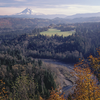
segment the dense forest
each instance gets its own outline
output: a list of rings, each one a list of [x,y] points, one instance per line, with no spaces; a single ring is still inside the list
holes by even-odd
[[[19,48],[20,48],[20,46],[23,47],[23,48],[26,53],[23,55],[30,56],[34,58],[48,58],[55,59],[66,62],[67,63],[76,63],[80,57],[82,57],[87,58],[91,53],[94,57],[95,56],[97,55],[96,50],[100,45],[100,43],[99,36],[100,36],[99,32],[100,23],[84,23],[82,24],[72,24],[67,25],[63,24],[57,25],[52,25],[48,27],[40,28],[36,29],[36,28],[33,30],[31,34],[28,34],[22,35],[9,41],[9,39],[7,42],[4,39],[4,43],[6,42],[6,46],[7,45],[13,45]],[[41,35],[39,34],[41,31],[45,31],[49,29],[49,27],[51,28],[55,28],[60,29],[64,31],[69,30],[74,30],[76,31],[75,34],[72,35],[67,37],[59,36],[55,34],[55,35],[50,37],[48,36]],[[19,43],[19,47],[18,46]]]
[[[83,73],[84,77],[88,77],[84,75],[90,74],[88,78],[92,80],[91,76],[93,71],[96,76],[99,82],[100,78],[100,67],[98,66],[100,63],[100,59],[98,56],[100,52],[96,48],[100,48],[100,24],[99,22],[93,23],[86,23],[64,24],[52,24],[48,22],[48,20],[43,20],[30,19],[32,26],[28,24],[29,20],[25,19],[27,23],[24,23],[22,27],[19,22],[25,20],[17,19],[16,23],[14,23],[12,24],[11,24],[14,19],[9,19],[8,25],[9,24],[10,25],[8,29],[7,25],[3,21],[1,25],[0,26],[0,76],[0,98],[3,100],[3,99],[14,100],[39,100],[39,98],[44,99],[52,100],[52,95],[55,94],[56,96],[60,94],[55,90],[60,86],[59,82],[55,81],[57,78],[58,73],[57,72],[58,69],[49,67],[48,66],[43,64],[43,63],[40,59],[52,59],[67,63],[75,64],[75,63],[79,62],[74,69],[76,73],[82,73]],[[58,29],[62,31],[71,31],[75,30],[75,33],[67,37],[55,35],[50,37],[51,36],[45,35],[45,36],[40,34],[40,32],[46,31],[50,28],[54,28]],[[73,94],[69,95],[67,99],[70,100],[81,100],[78,96],[78,91],[80,95],[81,95],[79,91],[75,90]],[[81,79],[81,77],[77,75],[77,77],[81,80],[76,80],[75,82],[77,85],[76,89],[80,88],[80,84],[84,87],[84,86],[85,85],[80,83],[85,79]],[[88,63],[88,69],[86,69],[82,67],[80,69],[82,70],[77,69],[78,67],[83,66],[87,66]],[[14,24],[17,26],[16,27],[12,27],[13,25]],[[60,100],[64,100],[63,96]],[[94,100],[92,99],[87,99],[86,97],[86,100]],[[88,62],[87,58],[88,57],[90,58]],[[82,61],[78,59],[81,57]],[[95,87],[99,90],[98,86]],[[89,57],[89,54],[93,55]],[[89,81],[91,83],[95,81]],[[90,93],[92,96],[90,97],[95,97]],[[96,84],[93,83],[91,86]],[[44,26],[43,24],[42,26],[43,22],[44,21]],[[4,19],[4,20],[8,21],[8,20]],[[84,58],[84,62],[83,60],[82,58]],[[86,62],[87,60],[87,64],[85,64]],[[95,65],[99,67],[95,67],[95,66]],[[98,98],[98,95],[96,95],[97,97]],[[80,71],[83,70],[83,72]],[[86,92],[85,89],[84,92]],[[86,81],[88,80],[87,78]],[[76,93],[77,95],[74,94]]]

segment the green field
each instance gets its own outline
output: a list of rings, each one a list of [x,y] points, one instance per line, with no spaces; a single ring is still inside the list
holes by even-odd
[[[60,30],[54,29],[50,29],[47,31],[42,32],[39,34],[43,35],[52,36],[53,35],[54,37],[55,34],[61,36],[63,35],[63,37],[71,35],[76,32],[74,31],[69,31],[61,32]]]

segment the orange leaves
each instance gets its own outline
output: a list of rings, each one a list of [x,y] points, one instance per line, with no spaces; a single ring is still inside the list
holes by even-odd
[[[100,89],[98,85],[97,86],[97,81],[94,75],[92,74],[90,69],[88,63],[84,62],[84,59],[82,59],[79,63],[74,66],[74,69],[76,73],[77,78],[76,83],[76,87],[74,91],[73,98],[73,100],[97,100],[99,98],[100,94]],[[93,57],[94,56],[90,56],[91,60]]]
[[[39,100],[45,100],[40,96],[39,96]]]
[[[98,55],[98,57],[94,57],[91,55],[88,57],[91,65],[91,68],[96,72],[96,76],[98,76],[99,81],[100,79],[100,73],[99,75],[100,71],[100,48],[97,49]]]
[[[91,62],[92,67],[94,65],[99,65],[100,61],[100,48],[97,49],[98,55],[98,57],[94,57],[91,55],[88,57],[90,62]]]
[[[52,88],[50,95],[51,96],[47,99],[46,100],[67,100],[64,98],[64,94],[60,95],[61,94],[60,89],[58,90],[53,90]],[[41,96],[39,98],[40,100],[44,100]]]
[[[7,93],[8,95],[8,93],[5,88],[4,85],[5,85],[5,81],[4,83],[1,79],[0,82],[0,100],[6,100],[8,97]]]
[[[64,99],[64,95],[62,94],[61,96],[60,93],[61,95],[60,91],[56,90],[53,90],[53,88],[50,94],[50,97],[46,100],[67,100],[65,99]]]
[[[96,49],[100,57],[100,47]]]

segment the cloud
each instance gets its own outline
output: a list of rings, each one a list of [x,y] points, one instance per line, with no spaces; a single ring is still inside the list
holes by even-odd
[[[4,15],[8,15],[18,13],[22,11],[26,8],[30,8],[34,10],[34,11],[38,13],[49,14],[61,14],[72,15],[78,13],[92,13],[99,12],[100,6],[96,6],[84,5],[77,5],[73,4],[71,5],[65,4],[61,4],[63,5],[46,5],[43,7],[44,6],[40,7],[42,6],[36,6],[38,5],[32,6],[33,5],[29,6],[31,5],[27,6],[23,5],[24,6],[14,7],[15,6],[11,7],[0,7],[0,14]],[[13,4],[15,3],[12,4],[14,5],[17,3]]]
[[[0,3],[0,6],[3,6],[7,3]]]
[[[25,2],[27,0],[13,0],[16,1],[21,2]]]
[[[100,1],[96,0],[95,1],[93,0],[2,0],[0,1],[2,5],[0,5],[0,6],[5,7],[18,7],[27,6],[25,7],[29,6],[33,6],[39,8],[45,8],[43,7],[48,8],[63,7],[63,8],[66,7],[64,8],[68,7],[65,5],[88,5],[86,6],[90,5],[91,5],[91,6],[100,4]]]
[[[32,7],[32,9],[34,9],[38,12],[46,14],[61,14],[72,15],[78,13],[95,13],[100,11],[99,8],[100,10],[100,6],[96,6],[82,5],[53,5],[50,7],[51,6],[44,8],[46,7],[42,8],[44,7],[37,7],[39,8],[35,7]]]
[[[10,15],[18,13],[25,9],[26,8],[22,8],[12,7],[0,7],[0,15]]]
[[[100,5],[100,1],[96,0],[1,0],[0,3],[0,14],[13,14],[21,12],[23,10],[28,7],[29,8],[30,8],[36,11],[37,12],[47,14],[61,14],[72,15],[78,13],[90,13],[99,12],[100,10],[99,10],[100,8],[99,3]]]

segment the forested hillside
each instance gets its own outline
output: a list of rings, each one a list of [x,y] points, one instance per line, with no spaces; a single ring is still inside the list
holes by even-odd
[[[31,31],[33,32],[26,34],[28,33],[21,35],[17,36],[19,34],[15,33],[12,33],[12,35],[3,35],[2,37],[2,33],[0,36],[2,45],[15,48],[16,47],[19,51],[23,50],[25,52],[23,52],[25,56],[30,57],[30,56],[34,58],[44,58],[55,59],[63,61],[67,63],[73,63],[77,62],[80,57],[82,57],[86,58],[91,54],[94,56],[96,56],[96,47],[97,49],[100,45],[100,28],[100,23],[84,23],[80,24],[71,24],[65,25],[67,24],[50,25],[49,27],[40,28],[36,28]],[[67,37],[59,36],[55,34],[56,35],[49,37],[51,36],[46,36],[40,35],[40,32],[45,31],[46,31],[50,28],[54,28],[59,29],[62,31],[66,31],[73,30],[77,31],[72,35]],[[16,35],[16,38],[15,36]]]
[[[94,86],[91,91],[93,92],[91,92],[85,89],[82,93],[82,100],[86,97],[86,100],[93,100],[95,94],[93,89],[95,88],[96,94],[97,92],[96,98],[99,98],[99,92],[96,90],[99,90],[99,86],[100,74],[99,76],[100,70],[100,64],[100,50],[95,49],[100,47],[100,23],[86,23],[64,24],[51,24],[48,20],[38,19],[30,19],[30,23],[28,19],[16,19],[16,23],[14,19],[10,19],[9,17],[9,21],[5,19],[6,21],[2,21],[0,27],[1,25],[0,32],[0,87],[0,98],[3,100],[3,99],[14,100],[39,100],[39,98],[47,99],[49,100],[55,95],[62,100],[66,99],[62,95],[60,98],[56,89],[59,87],[61,80],[57,77],[61,75],[65,78],[63,79],[67,79],[72,82],[74,87],[75,83],[77,86],[75,90],[74,89],[74,94],[70,94],[67,99],[70,100],[80,100],[81,97],[78,97],[78,92],[80,96],[81,94],[80,90],[84,88],[80,88],[80,84],[82,85],[81,86],[90,89],[93,85]],[[59,68],[52,66],[45,65],[40,59],[39,61],[40,58],[57,60],[61,62],[73,64],[77,63],[78,61],[80,62],[74,66],[76,67],[72,70],[76,73],[68,72],[68,68]],[[56,34],[51,36],[45,35],[45,36],[40,34],[40,32],[46,31],[49,29],[58,29],[64,32],[67,31],[72,31],[76,32],[71,35],[66,37],[62,35],[63,36],[59,36]],[[76,75],[79,79],[75,78],[76,80],[72,80],[68,77],[70,76],[71,78],[72,76],[76,77]],[[91,85],[83,84],[82,81],[87,82]],[[96,76],[95,81],[92,80],[94,75]],[[87,93],[89,93],[88,98],[93,98],[91,99],[87,99]],[[87,60],[88,55],[90,60]],[[80,57],[83,60],[79,60]],[[87,79],[84,81],[84,79],[85,77]],[[86,93],[86,94],[84,98],[84,93]],[[84,77],[84,78],[82,78],[83,76],[80,75],[84,75]],[[89,82],[87,77],[89,77]],[[68,74],[70,73],[70,75],[68,76]],[[92,56],[89,56],[91,54]],[[51,91],[51,96],[50,94]]]
[[[31,57],[30,56],[34,58],[42,58],[55,59],[63,61],[67,63],[73,63],[77,62],[80,57],[82,57],[87,58],[91,53],[94,57],[95,56],[97,55],[96,50],[100,45],[100,39],[99,41],[100,35],[100,23],[84,23],[82,24],[68,24],[70,25],[63,24],[46,27],[42,28],[34,29],[31,34],[27,34],[19,36],[9,41],[9,39],[7,40],[1,40],[1,44],[3,44],[9,46],[13,46],[19,49],[19,50],[23,49],[24,53],[27,57]],[[56,35],[49,37],[51,36],[46,36],[38,34],[42,31],[45,31],[52,27],[53,28],[60,29],[62,31],[71,30],[75,30],[76,32],[72,35],[67,37],[59,36],[55,34]]]

